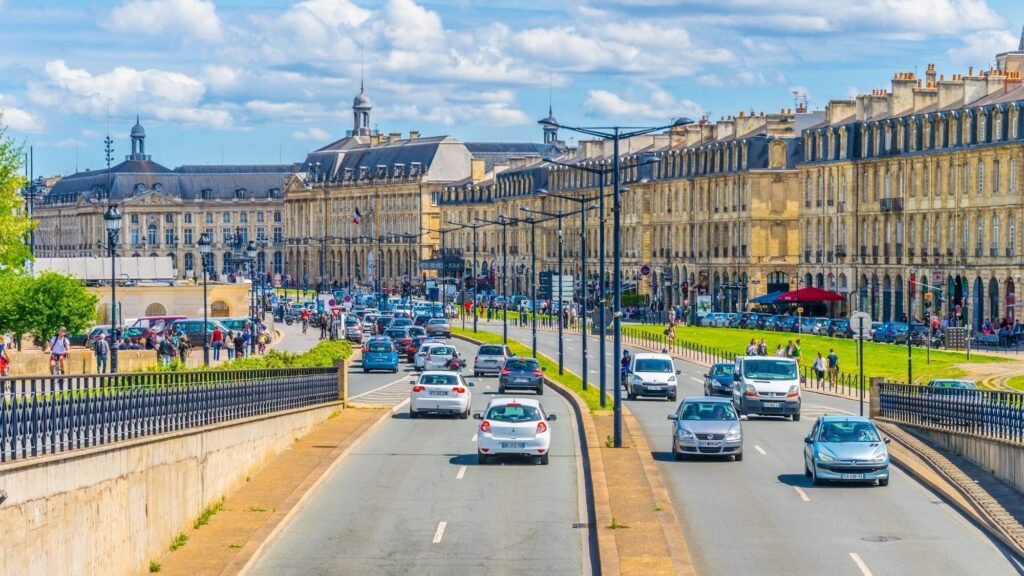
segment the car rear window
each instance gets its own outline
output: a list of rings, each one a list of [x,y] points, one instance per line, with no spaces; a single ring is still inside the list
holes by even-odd
[[[447,324],[448,322],[447,320],[443,319],[431,319],[428,324]]]
[[[419,384],[428,385],[453,385],[458,383],[456,376],[450,375],[425,375],[420,378]]]
[[[433,355],[451,355],[454,353],[454,349],[450,347],[443,346],[439,346],[430,349],[430,353]]]
[[[407,334],[405,330],[394,330],[390,329],[385,331],[385,335],[392,338],[405,338]]]
[[[504,351],[501,346],[481,346],[479,350],[479,355],[487,355],[504,356]]]
[[[372,343],[368,345],[368,350],[371,352],[389,352],[393,351],[393,346],[388,343]]]
[[[539,364],[536,360],[528,359],[511,359],[506,361],[505,368],[513,370],[533,370],[538,368]]]
[[[486,419],[501,422],[513,422],[536,421],[541,420],[540,410],[532,406],[509,404],[494,406],[489,410]]]

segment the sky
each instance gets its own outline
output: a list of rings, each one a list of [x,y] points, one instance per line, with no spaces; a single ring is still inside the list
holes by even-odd
[[[1016,49],[1024,21],[1024,2],[1017,0],[302,0],[0,0],[0,122],[17,142],[34,147],[35,175],[55,175],[104,166],[103,140],[109,128],[118,161],[129,151],[128,133],[138,113],[147,132],[147,152],[163,165],[298,162],[310,151],[344,136],[352,126],[352,102],[362,79],[374,105],[370,123],[380,131],[452,136],[465,141],[540,141],[549,103],[561,124],[584,126],[657,126],[680,116],[717,118],[752,111],[774,112],[793,107],[796,91],[814,108],[887,86],[895,71],[923,71],[930,62],[946,75],[993,66],[995,53]],[[560,137],[572,143],[573,134],[563,131]]]

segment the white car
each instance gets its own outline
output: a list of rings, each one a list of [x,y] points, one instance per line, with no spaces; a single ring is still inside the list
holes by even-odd
[[[547,414],[538,400],[516,397],[491,399],[484,413],[474,413],[474,418],[482,421],[479,426],[477,441],[479,464],[487,464],[492,456],[505,455],[539,457],[541,465],[549,464],[549,449],[551,441],[551,427],[549,423],[556,420],[556,416]]]
[[[429,352],[432,347],[445,346],[444,342],[423,342],[414,358],[414,370],[421,371],[425,369],[426,359],[429,354]]]
[[[442,344],[429,347],[424,360],[424,370],[443,370],[447,369],[449,363],[456,354],[455,347],[448,345]]]
[[[632,359],[629,369],[629,376],[626,385],[628,399],[633,400],[640,396],[650,396],[663,397],[673,402],[677,399],[677,376],[681,372],[675,369],[672,357],[666,354],[656,353],[636,353]]]
[[[427,371],[413,379],[413,386],[411,390],[409,412],[411,418],[417,418],[420,414],[427,413],[447,414],[456,415],[463,420],[469,417],[472,395],[470,388],[475,385],[466,381],[460,373],[440,371]]]
[[[512,354],[508,346],[501,344],[487,344],[481,345],[474,360],[473,370],[474,376],[481,376],[488,373],[500,374],[503,367],[506,361]]]

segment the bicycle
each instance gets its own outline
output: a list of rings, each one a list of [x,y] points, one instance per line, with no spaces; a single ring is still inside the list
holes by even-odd
[[[309,324],[309,320],[303,320],[302,323],[302,334],[306,334],[308,329]]]
[[[64,371],[63,364],[63,359],[64,355],[60,354],[51,354],[51,374],[54,376],[58,376],[63,375]]]

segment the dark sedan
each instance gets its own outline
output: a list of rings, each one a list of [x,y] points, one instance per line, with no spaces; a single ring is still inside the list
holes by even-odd
[[[389,328],[384,331],[384,336],[391,339],[394,343],[396,350],[400,356],[409,356],[413,341],[413,337],[410,335],[407,327]],[[411,353],[414,358],[415,353],[415,349]]]
[[[499,377],[499,394],[505,394],[506,390],[517,389],[533,390],[539,395],[543,395],[543,382],[544,372],[536,358],[512,357],[506,360]]]
[[[732,397],[734,382],[734,369],[735,367],[733,363],[716,363],[711,366],[708,373],[704,374],[704,390],[705,396],[725,396]]]

